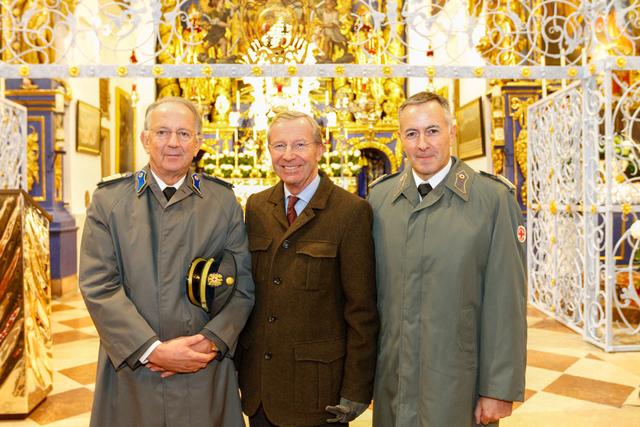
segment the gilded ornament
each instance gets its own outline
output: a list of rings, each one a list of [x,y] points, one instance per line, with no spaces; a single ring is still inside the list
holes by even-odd
[[[574,67],[569,67],[567,71],[567,75],[570,77],[576,77],[578,73],[577,69]]]
[[[124,77],[128,74],[128,70],[126,66],[119,66],[117,69],[117,73],[119,77]]]
[[[551,244],[555,245],[557,242],[557,237],[556,239],[555,235],[552,235],[550,239]],[[554,282],[555,284],[555,281]]]
[[[591,208],[590,210],[592,214],[596,214],[597,212],[597,207],[594,203],[592,206],[591,204]]]
[[[593,64],[589,64],[589,71],[591,75],[593,75],[595,74],[597,70],[596,65],[592,63]]]
[[[624,182],[626,178],[625,175],[621,174],[617,174],[615,178],[615,181],[620,184]]]
[[[203,65],[201,69],[201,73],[206,77],[210,77],[212,74],[212,69],[210,65]]]
[[[435,72],[435,68],[431,66],[427,67],[426,66],[425,73],[430,77],[434,77],[436,73]]]
[[[26,65],[21,65],[19,68],[19,75],[23,77],[27,77],[30,73],[30,70],[28,66]]]
[[[252,75],[256,76],[257,77],[262,76],[263,72],[262,68],[257,66],[256,66],[252,68]]]
[[[531,71],[529,67],[522,67],[521,71],[521,75],[526,78],[527,78],[531,75]]]
[[[551,286],[555,286],[556,284],[556,279],[551,279]]]
[[[565,211],[568,213],[571,213],[572,211],[571,205],[569,204],[568,203],[565,207]]]
[[[341,65],[339,65],[335,67],[335,71],[336,75],[340,76],[344,75],[345,71],[345,67]]]
[[[551,214],[556,215],[557,213],[557,206],[555,201],[551,201],[549,205],[549,210]]]
[[[632,206],[628,203],[624,203],[621,208],[623,216],[624,215],[629,215],[632,211]]]
[[[227,277],[225,281],[228,286],[233,286],[234,282],[235,282],[233,277]]]
[[[476,67],[473,71],[474,75],[477,77],[481,77],[484,73],[484,69],[481,67]]]
[[[40,149],[38,141],[38,133],[31,127],[32,131],[27,136],[27,182],[29,191],[33,190],[33,185],[39,183],[40,172],[39,163],[39,153]]]
[[[154,65],[152,69],[152,74],[156,77],[162,75],[163,71],[163,67],[160,65]]]
[[[616,65],[620,68],[621,68],[625,67],[627,63],[627,59],[626,58],[622,56],[618,56],[615,61]]]
[[[293,65],[292,65],[288,67],[287,71],[290,76],[295,76],[297,73],[297,67]]]
[[[80,74],[80,70],[78,66],[70,66],[68,71],[70,77],[76,77]]]
[[[389,66],[384,66],[382,71],[383,73],[386,77],[390,77],[392,74],[392,68]]]

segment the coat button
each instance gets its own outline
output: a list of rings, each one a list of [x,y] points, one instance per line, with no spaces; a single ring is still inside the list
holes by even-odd
[[[273,282],[274,285],[279,285],[281,284],[281,280],[280,277],[276,277],[278,276],[274,277]]]
[[[268,321],[269,323],[273,323],[277,320],[277,316],[275,315],[271,315],[270,317],[269,315]]]
[[[272,353],[270,352],[265,352],[264,357],[265,360],[270,360],[272,357]]]
[[[287,240],[286,240],[282,243],[282,247],[285,249],[288,249],[290,246],[290,242]]]

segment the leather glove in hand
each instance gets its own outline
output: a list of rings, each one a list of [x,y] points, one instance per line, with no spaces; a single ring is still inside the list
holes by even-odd
[[[335,416],[335,418],[326,419],[328,423],[347,423],[352,421],[360,415],[367,409],[368,405],[363,403],[354,402],[341,397],[339,405],[333,406],[326,406],[325,410]]]

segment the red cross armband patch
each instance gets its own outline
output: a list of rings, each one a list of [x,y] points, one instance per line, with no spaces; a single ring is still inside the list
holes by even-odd
[[[519,242],[524,243],[526,240],[526,229],[523,225],[519,225],[516,232],[517,237]]]

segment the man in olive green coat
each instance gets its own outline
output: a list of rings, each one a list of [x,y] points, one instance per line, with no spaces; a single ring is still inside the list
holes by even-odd
[[[374,213],[374,235],[377,269],[378,303],[381,325],[374,395],[374,427],[424,427],[489,425],[511,414],[512,402],[523,399],[526,358],[526,328],[525,231],[522,217],[511,187],[493,175],[477,173],[463,162],[450,156],[449,151],[456,134],[447,100],[432,93],[422,92],[407,99],[399,111],[399,136],[409,162],[403,171],[374,182],[369,197]]]
[[[213,178],[189,172],[191,162],[200,145],[201,120],[194,105],[181,98],[165,98],[149,106],[141,139],[150,159],[149,165],[140,171],[100,183],[87,213],[80,258],[80,288],[100,337],[100,346],[91,426],[118,427],[243,426],[236,374],[231,358],[239,335],[253,306],[253,283],[250,273],[250,259],[241,209],[228,185]],[[220,257],[224,251],[231,252],[237,263],[236,289],[229,303],[213,319],[202,309],[190,303],[186,294],[185,277],[190,262],[197,257]]]

